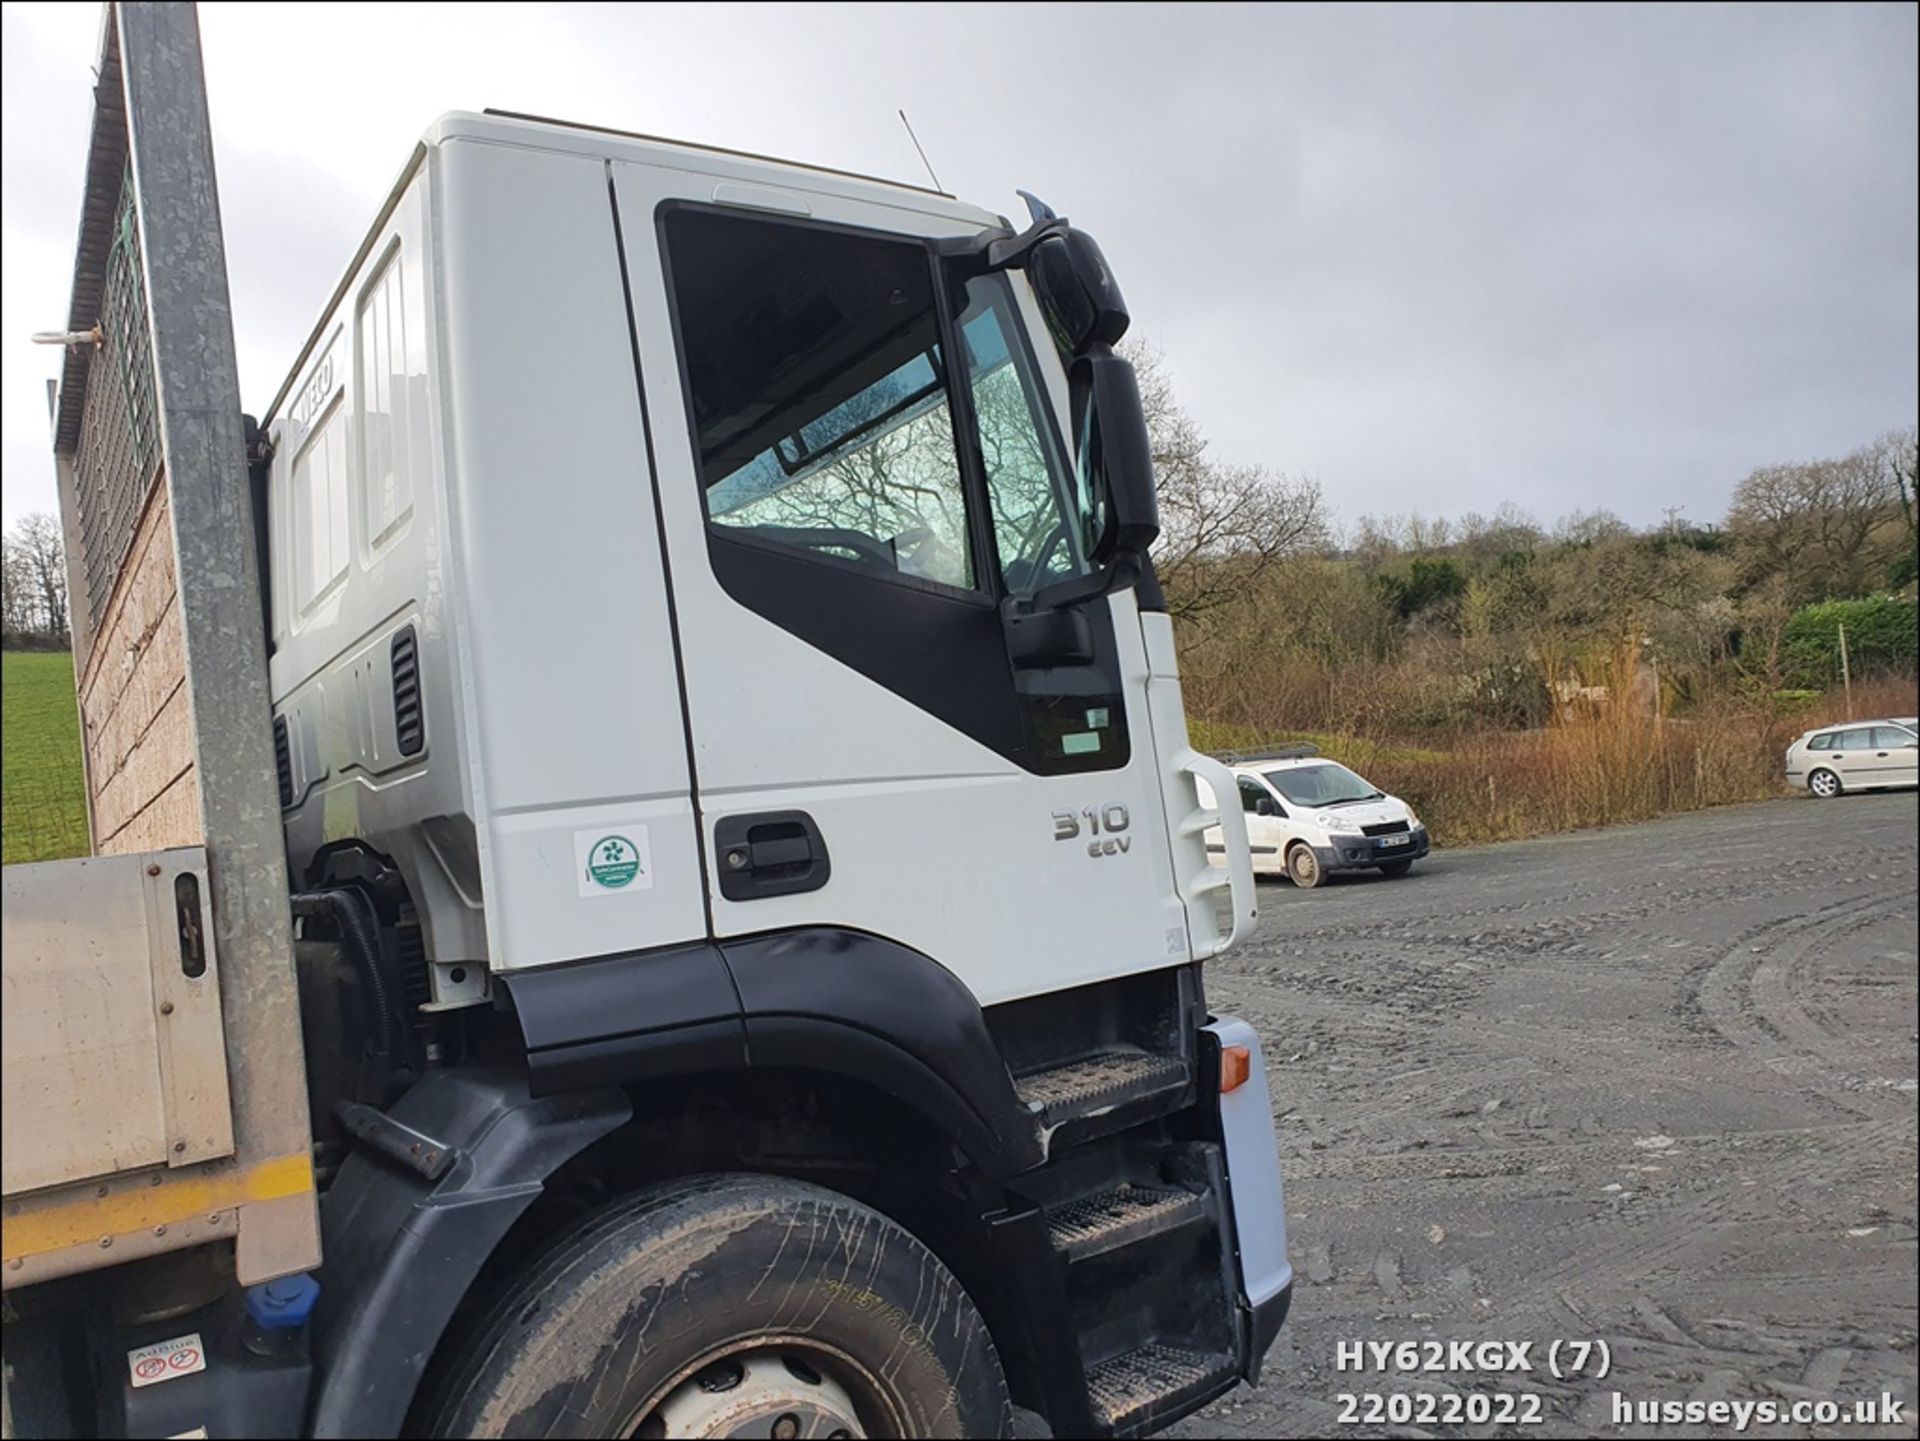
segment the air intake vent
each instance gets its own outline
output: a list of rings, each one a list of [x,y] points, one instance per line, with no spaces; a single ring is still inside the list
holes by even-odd
[[[275,759],[280,803],[284,809],[292,807],[294,796],[288,723],[282,715],[273,719],[273,735]]]
[[[402,756],[418,755],[424,748],[425,733],[415,628],[409,624],[393,636],[390,653],[397,747]]]

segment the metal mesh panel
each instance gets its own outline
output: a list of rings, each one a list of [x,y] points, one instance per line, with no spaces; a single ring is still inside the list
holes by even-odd
[[[130,169],[125,173],[106,267],[99,322],[103,342],[89,363],[75,462],[76,496],[80,538],[92,624],[99,626],[161,459],[151,343]]]

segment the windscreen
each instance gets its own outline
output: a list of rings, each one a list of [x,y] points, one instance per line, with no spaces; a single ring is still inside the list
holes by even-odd
[[[1305,807],[1319,807],[1378,798],[1383,794],[1354,772],[1336,763],[1324,763],[1271,770],[1264,773],[1268,781],[1290,802]]]

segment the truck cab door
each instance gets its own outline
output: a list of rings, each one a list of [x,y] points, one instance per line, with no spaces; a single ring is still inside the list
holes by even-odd
[[[1086,526],[1064,431],[1065,382],[1024,277],[996,273],[956,283],[933,243],[977,234],[991,218],[824,176],[804,190],[738,185],[646,164],[611,165],[673,603],[713,934],[725,938],[820,925],[883,937],[939,960],[987,1004],[1187,959],[1186,913],[1174,886],[1145,694],[1147,661],[1131,592],[1085,602],[1082,653],[1016,657],[1003,612],[1009,601],[1088,571]]]

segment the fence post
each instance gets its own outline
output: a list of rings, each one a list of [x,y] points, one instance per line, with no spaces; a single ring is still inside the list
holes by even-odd
[[[1851,720],[1855,717],[1851,690],[1850,663],[1844,622],[1838,622],[1838,633],[1845,699],[1846,719]]]

